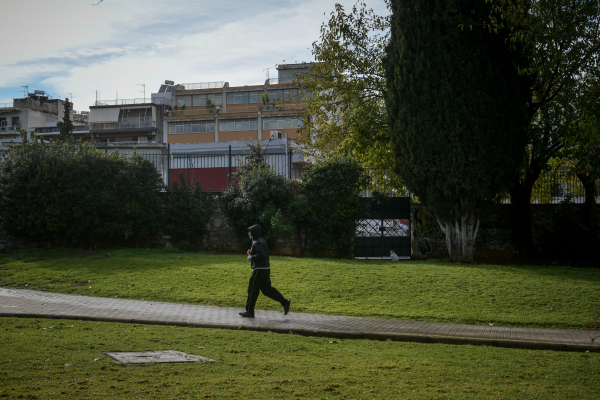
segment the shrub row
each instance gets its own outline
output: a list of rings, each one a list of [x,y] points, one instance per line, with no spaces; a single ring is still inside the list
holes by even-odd
[[[175,236],[197,240],[202,235],[209,217],[208,199],[198,195],[198,191],[183,193],[180,184],[166,194],[167,212],[163,212],[163,202],[159,193],[165,189],[162,179],[152,162],[136,154],[126,157],[115,152],[105,153],[84,143],[39,143],[35,141],[2,153],[0,164],[0,216],[3,228],[13,236],[41,241],[52,241],[69,245],[96,247],[102,244],[126,241],[130,245],[148,241],[164,224],[171,228]],[[183,182],[184,190],[190,188]]]
[[[288,180],[270,169],[265,163],[255,163],[254,168],[247,168],[239,176],[239,185],[230,187],[223,195],[230,216],[234,221],[241,237],[247,240],[247,227],[257,223],[262,226],[265,238],[272,247],[275,243],[275,239],[296,233],[301,240],[303,252],[309,239],[312,243],[314,253],[321,255],[329,254],[332,250],[338,257],[347,257],[351,252],[353,246],[355,230],[355,221],[364,215],[365,210],[359,196],[360,190],[367,182],[367,176],[363,168],[351,159],[333,155],[307,167],[300,182]]]

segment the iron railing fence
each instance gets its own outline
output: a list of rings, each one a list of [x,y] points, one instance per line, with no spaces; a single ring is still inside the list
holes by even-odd
[[[226,190],[229,185],[237,183],[236,173],[253,157],[247,149],[232,149],[221,151],[170,151],[168,146],[148,140],[148,143],[115,143],[105,144],[104,149],[101,143],[97,144],[101,151],[115,151],[128,157],[135,153],[151,161],[163,178],[166,185],[171,187],[173,182],[183,173],[187,182],[199,184],[204,190],[214,192]],[[531,198],[531,204],[557,204],[568,198],[574,203],[585,203],[585,191],[582,183],[572,170],[565,167],[552,171],[545,171],[535,184]],[[308,163],[300,151],[282,148],[272,148],[265,151],[263,155],[264,161],[275,172],[289,179],[300,180]],[[391,197],[414,197],[403,185],[395,173],[378,170],[367,170],[371,183],[360,193],[364,197],[372,197],[376,191]],[[153,149],[136,150],[135,145],[155,145]],[[510,197],[506,194],[500,199],[503,203],[510,204]],[[600,188],[600,179],[595,185]],[[600,204],[600,195],[595,199]]]
[[[581,204],[585,202],[585,191],[581,181],[572,170],[566,167],[562,167],[555,170],[543,172],[541,176],[536,182],[533,189],[531,197],[531,204],[557,204],[562,202],[569,198],[572,203]],[[393,172],[372,170],[368,170],[371,180],[371,185],[362,192],[363,197],[372,197],[375,191],[391,197],[415,197],[408,190],[401,185],[401,181]],[[510,204],[510,197],[508,192],[500,196],[500,201],[505,204]],[[600,203],[600,190],[598,191],[599,196],[595,198],[597,203]],[[596,180],[596,187],[600,189],[600,184],[600,180]]]
[[[13,102],[8,102],[6,103],[0,103],[0,108],[13,108]]]
[[[185,177],[186,182],[200,185],[203,190],[213,192],[220,192],[226,190],[230,184],[237,184],[237,174],[249,161],[252,156],[249,151],[239,150],[212,151],[212,152],[171,151],[163,148],[153,152],[130,150],[115,150],[127,157],[131,156],[134,152],[151,161],[155,166],[168,187],[172,187],[174,181],[178,181],[181,174]],[[302,157],[290,150],[286,154],[285,149],[275,149],[266,151],[263,155],[264,162],[275,172],[289,179],[297,180],[301,178],[303,167],[305,163],[296,161]],[[116,151],[108,148],[104,151]]]

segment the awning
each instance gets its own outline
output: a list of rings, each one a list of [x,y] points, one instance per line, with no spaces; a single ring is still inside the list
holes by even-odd
[[[119,113],[121,109],[116,107],[114,108],[90,108],[89,121],[91,123],[114,122],[118,122]]]

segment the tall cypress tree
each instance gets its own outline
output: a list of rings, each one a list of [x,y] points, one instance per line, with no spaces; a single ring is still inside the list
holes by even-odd
[[[505,187],[508,176],[516,173],[518,165],[523,159],[526,140],[527,104],[531,99],[530,78],[518,74],[515,63],[525,64],[519,59],[521,52],[511,50],[505,40],[507,32],[492,32],[470,24],[489,14],[491,5],[481,0],[392,0],[391,40],[387,47],[387,56],[383,63],[387,81],[386,104],[390,124],[396,171],[416,197],[434,212],[445,235],[452,262],[472,262],[473,248],[483,211]]]
[[[72,121],[70,115],[72,108],[72,103],[70,103],[68,98],[66,98],[64,108],[63,121],[56,124],[60,128],[59,139],[64,142],[73,139],[73,134],[74,126]]]

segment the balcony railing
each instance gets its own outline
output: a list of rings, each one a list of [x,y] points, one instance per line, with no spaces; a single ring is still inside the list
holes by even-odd
[[[0,125],[0,132],[5,132],[14,131],[18,132],[21,128],[21,124],[18,124],[14,125]]]
[[[170,117],[189,117],[194,116],[207,118],[214,117],[217,112],[216,110],[196,109],[198,110],[172,110],[168,113]]]
[[[136,98],[132,99],[128,99],[108,100],[98,100],[95,102],[95,106],[106,106],[121,105],[138,104],[142,104],[151,103],[151,98]]]
[[[286,84],[290,84],[294,83],[294,78],[269,78],[271,79],[267,79],[266,83],[267,85]]]
[[[226,109],[222,109],[218,112],[221,113],[249,113],[247,112],[255,113],[259,111],[260,107],[258,106],[234,106],[228,105]]]
[[[122,147],[127,146],[125,147],[136,146],[141,146],[143,147],[149,145],[153,147],[157,147],[166,146],[165,144],[157,141],[152,140],[152,141],[149,140],[145,142],[137,141],[126,141],[104,142],[94,142],[94,145],[101,148],[106,147]]]
[[[213,89],[222,88],[225,82],[221,81],[217,81],[215,82],[211,82],[189,83],[184,83],[180,85],[184,86],[185,90],[202,89]]]
[[[0,108],[12,108],[13,106],[13,102],[8,102],[10,103],[0,103]]]
[[[94,123],[91,124],[91,129],[94,130],[121,129],[148,128],[156,128],[156,122],[151,120],[150,118],[121,118],[116,122]]]
[[[275,104],[265,105],[261,107],[262,112],[263,111],[281,111],[300,110],[304,110],[306,106],[299,104],[289,104],[283,103],[281,104]]]

